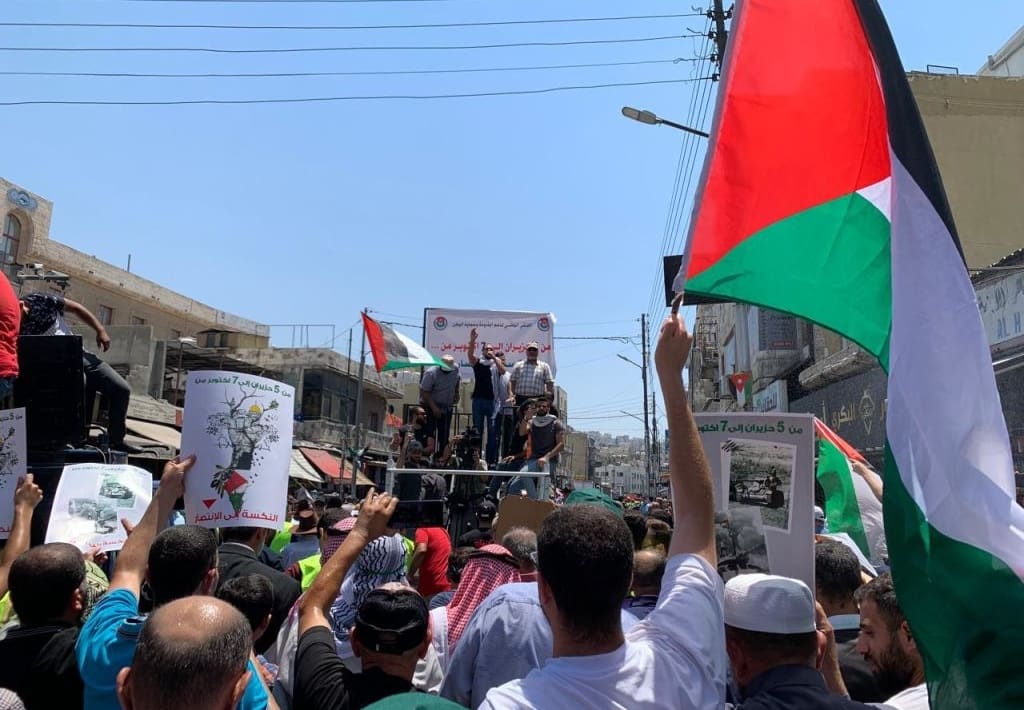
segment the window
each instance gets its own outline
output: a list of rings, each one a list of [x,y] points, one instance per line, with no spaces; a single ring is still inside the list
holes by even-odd
[[[105,326],[111,325],[113,320],[113,310],[111,307],[100,304],[97,310],[97,317],[100,323]]]
[[[22,227],[20,220],[12,214],[8,214],[5,218],[3,227],[2,240],[0,243],[0,261],[4,264],[11,264],[16,262],[20,242]]]
[[[131,316],[131,325],[136,326],[142,326],[146,325],[146,319],[136,316]]]
[[[182,332],[180,330],[172,329],[171,330],[171,339],[174,340],[180,340],[182,336]]]

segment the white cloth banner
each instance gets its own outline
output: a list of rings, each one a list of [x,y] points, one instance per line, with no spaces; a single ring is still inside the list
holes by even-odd
[[[186,477],[185,508],[187,523],[210,527],[252,526],[279,529],[285,522],[288,479],[291,459],[294,401],[294,388],[273,380],[239,373],[215,371],[195,371],[188,374],[182,433],[182,455],[196,454],[196,462]]]
[[[695,418],[710,467],[714,484],[719,571],[725,579],[748,572],[766,572],[800,579],[814,589],[814,418],[809,414],[724,413],[696,413]]]
[[[472,369],[469,363],[467,349],[472,328],[477,330],[477,357],[481,356],[485,344],[492,344],[506,355],[505,362],[509,368],[517,361],[526,359],[525,346],[534,340],[539,346],[539,360],[545,362],[550,366],[553,376],[558,376],[553,345],[555,316],[551,313],[428,308],[425,312],[425,348],[436,356],[452,355],[460,366],[463,379],[472,379]]]
[[[125,518],[133,525],[138,524],[151,500],[153,491],[152,475],[143,469],[128,465],[88,464],[67,465],[63,470],[56,492],[45,539],[45,543],[66,541],[84,551],[98,545],[104,552],[120,550],[126,540],[127,535],[120,521]]]
[[[5,539],[9,537],[13,522],[14,508],[14,495],[19,479],[27,474],[27,449],[25,408],[0,410],[0,539]]]

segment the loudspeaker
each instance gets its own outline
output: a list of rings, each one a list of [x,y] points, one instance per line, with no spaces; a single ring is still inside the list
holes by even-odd
[[[26,425],[28,450],[54,451],[81,440],[85,425],[83,349],[81,336],[56,336],[20,336],[18,342],[19,374],[14,387],[14,406],[26,408]]]

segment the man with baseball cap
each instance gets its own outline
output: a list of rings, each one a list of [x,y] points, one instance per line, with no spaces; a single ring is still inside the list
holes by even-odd
[[[549,365],[538,360],[539,346],[537,342],[531,342],[526,345],[527,360],[516,362],[512,369],[510,383],[517,407],[528,400],[546,395],[553,398],[554,393],[554,379]]]
[[[352,673],[338,656],[328,614],[347,573],[368,543],[388,532],[388,524],[399,500],[390,495],[371,492],[361,507],[357,521],[341,545],[324,565],[319,575],[299,603],[299,641],[295,664],[295,707],[314,710],[361,708],[385,697],[410,692],[417,662],[426,655],[431,643],[428,606],[420,594],[405,585],[389,584],[368,593],[358,610],[351,633],[353,651],[361,661],[362,673]]]
[[[822,635],[819,636],[815,603],[811,590],[800,580],[765,574],[743,574],[730,579],[725,586],[724,609],[726,648],[731,664],[733,676],[741,691],[742,702],[738,707],[744,710],[767,710],[777,708],[819,708],[831,710],[867,710],[868,706],[831,691],[819,669],[819,651],[824,650],[825,670],[833,681],[838,675],[834,639],[827,639],[830,629],[822,611]]]

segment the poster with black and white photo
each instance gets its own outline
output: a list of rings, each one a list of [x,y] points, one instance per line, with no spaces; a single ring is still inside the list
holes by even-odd
[[[798,578],[814,588],[814,539],[813,524],[814,436],[813,415],[741,412],[695,414],[697,425],[711,470],[715,493],[715,520],[719,571],[725,579],[744,573],[763,572]]]
[[[67,542],[85,551],[97,545],[104,552],[120,550],[127,538],[127,534],[120,520],[126,520],[132,525],[138,524],[150,502],[153,491],[152,475],[143,469],[128,465],[111,465],[87,463],[65,466],[58,485],[44,542]]]
[[[0,539],[5,539],[9,537],[13,523],[14,511],[14,495],[19,480],[25,476],[27,471],[26,418],[24,407],[15,409],[0,410]]]

